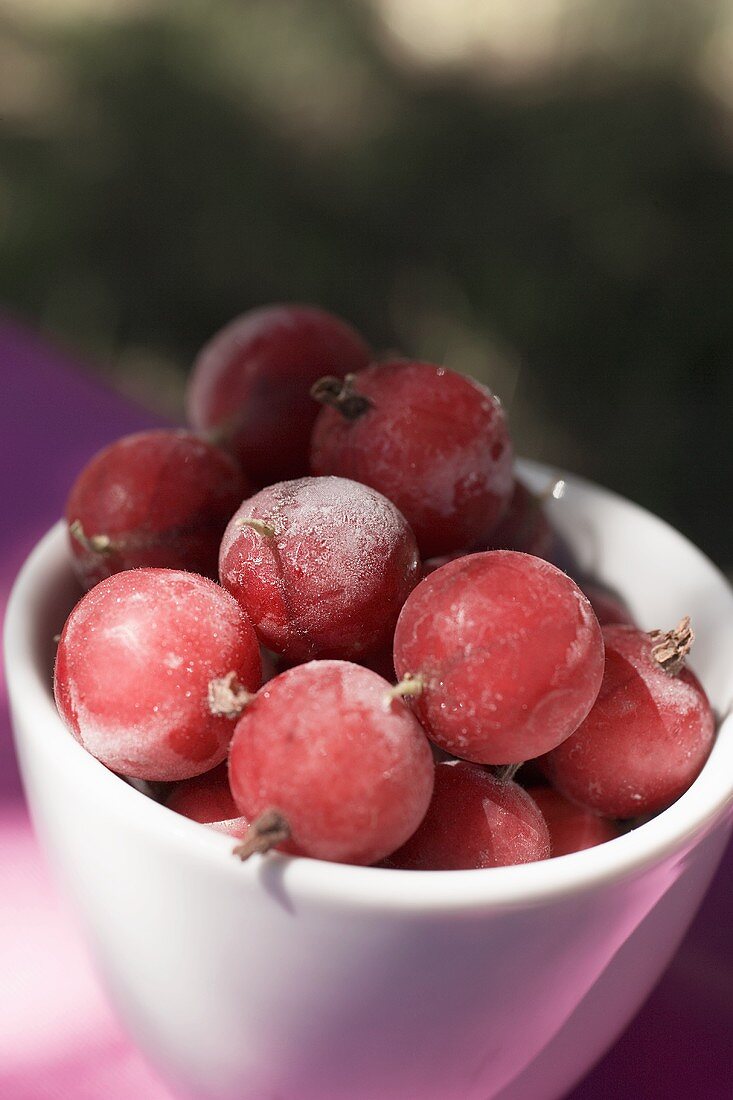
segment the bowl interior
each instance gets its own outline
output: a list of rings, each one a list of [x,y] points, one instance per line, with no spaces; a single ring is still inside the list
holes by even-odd
[[[702,833],[733,801],[733,722],[727,717],[733,700],[733,594],[723,575],[682,535],[643,509],[577,477],[525,461],[519,470],[532,488],[541,489],[560,475],[566,480],[565,494],[547,505],[551,521],[584,569],[623,594],[642,628],[669,628],[685,614],[691,615],[697,638],[690,660],[722,721],[711,757],[694,785],[672,806],[642,827],[599,847],[542,863],[486,870],[449,872],[408,872],[336,865],[300,858],[274,857],[289,888],[320,897],[336,897],[395,908],[453,907],[510,904],[582,888],[599,879],[630,874],[674,849],[697,832]],[[92,758],[68,733],[57,715],[51,689],[54,637],[80,593],[68,563],[65,527],[59,522],[36,548],[18,578],[6,616],[5,644],[8,679],[21,758],[32,752],[48,769],[72,769],[76,781],[95,785],[106,806],[116,807],[129,827],[150,830],[158,841],[186,847],[192,858],[218,862],[221,874],[238,876],[246,883],[257,873],[258,858],[244,866],[230,857],[231,840],[175,814],[145,797]]]

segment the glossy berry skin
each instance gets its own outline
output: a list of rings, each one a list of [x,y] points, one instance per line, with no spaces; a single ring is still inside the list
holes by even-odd
[[[391,684],[395,684],[396,678],[394,669],[393,648],[393,638],[390,637],[388,644],[375,653],[369,655],[356,663],[361,664],[375,672],[386,680]]]
[[[423,576],[427,576],[449,562],[468,554],[487,550],[502,549],[515,550],[551,561],[556,545],[555,535],[543,509],[541,500],[517,478],[508,507],[487,545],[427,559],[423,563]]]
[[[615,624],[636,627],[637,625],[628,607],[622,597],[613,590],[601,585],[593,583],[583,583],[582,588],[591,603],[599,623],[603,626]]]
[[[502,549],[513,550],[550,560],[554,549],[555,538],[553,530],[546,515],[540,498],[535,494],[520,480],[516,478],[507,510],[492,534],[486,549]]]
[[[528,792],[542,813],[549,829],[553,857],[563,855],[597,846],[618,836],[620,831],[616,823],[571,802],[551,787],[547,786],[526,787]]]
[[[450,562],[466,556],[474,551],[458,551],[451,554],[428,558],[422,562],[422,578],[426,577],[435,572]]]
[[[679,797],[697,777],[712,747],[715,725],[711,707],[697,677],[685,667],[676,676],[664,671],[652,657],[653,643],[649,635],[633,627],[612,624],[603,629],[606,650],[605,671],[598,699],[584,722],[568,740],[539,761],[552,784],[569,799],[600,814],[618,818],[630,818],[659,811]]]
[[[499,780],[484,768],[466,761],[436,763],[434,794],[425,818],[411,838],[397,851],[384,861],[384,866],[414,870],[455,870],[515,865],[549,858],[551,851],[548,829],[542,814],[530,796],[516,782]]]
[[[488,539],[508,505],[513,488],[512,449],[504,413],[498,399],[477,382],[449,370],[426,362],[394,361],[374,364],[354,378],[354,390],[373,404],[353,421],[328,406],[320,412],[313,431],[310,465],[314,474],[335,474],[371,485],[395,503],[413,528],[423,558],[446,554]]]
[[[515,763],[529,759],[565,740],[587,715],[598,693],[603,673],[603,646],[600,628],[587,599],[571,579],[542,559],[510,551],[493,551],[465,556],[447,564],[422,581],[405,603],[395,631],[395,669],[400,679],[407,674],[423,679],[423,692],[411,701],[431,740],[456,756],[484,764]]]
[[[213,577],[217,574],[218,547],[228,520],[250,490],[238,465],[230,456],[190,432],[164,429],[132,434],[113,443],[94,456],[75,481],[66,505],[67,524],[82,524],[82,538],[69,534],[73,568],[84,588],[89,589],[99,581],[122,570],[140,567],[161,567],[183,569]],[[101,537],[109,541],[109,546],[95,549],[93,542]]]
[[[246,834],[249,824],[246,818],[241,815],[234,801],[229,785],[226,762],[209,772],[183,781],[175,785],[164,803],[168,808],[179,814],[197,822],[208,825],[213,829],[239,839]]]
[[[189,421],[197,429],[214,433],[218,442],[232,451],[257,487],[307,474],[310,433],[319,408],[310,396],[310,386],[325,373],[338,377],[364,368],[370,360],[370,349],[360,335],[344,321],[320,309],[308,306],[283,304],[249,310],[226,325],[203,347],[196,360],[186,396]]]
[[[236,601],[215,583],[197,575],[174,570],[144,569],[120,572],[96,585],[73,609],[63,629],[57,651],[54,686],[58,712],[76,739],[110,769],[137,779],[173,781],[206,772],[224,760],[235,723],[232,717],[212,714],[208,701],[209,683],[234,672],[238,682],[250,692],[258,689],[261,673],[259,648],[253,629]]]
[[[388,643],[403,603],[419,578],[419,560],[415,540],[405,520],[390,501],[366,486],[340,478],[304,478],[268,487],[243,503],[228,526],[222,542],[220,558],[220,582],[244,607],[263,645],[292,662],[324,657],[356,659],[375,653]],[[264,522],[273,534],[264,534],[242,522],[253,519]]]
[[[342,661],[316,661],[288,670],[264,686],[240,718],[230,750],[229,769],[231,789],[240,811],[252,821],[269,809],[279,810],[291,827],[291,839],[282,847],[293,853],[338,862],[370,865],[398,848],[418,826],[427,809],[433,789],[433,764],[429,744],[418,722],[400,700],[387,701],[388,683],[370,670]]]

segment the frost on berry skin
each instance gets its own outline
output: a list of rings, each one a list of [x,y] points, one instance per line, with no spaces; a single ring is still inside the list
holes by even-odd
[[[196,360],[187,393],[187,406],[190,422],[198,429],[212,432],[220,443],[235,454],[257,487],[279,480],[303,476],[309,472],[308,456],[311,430],[318,411],[310,396],[310,386],[325,373],[339,377],[367,366],[371,352],[362,337],[346,322],[320,309],[302,305],[273,305],[248,311],[227,324],[203,347]]]
[[[402,605],[419,578],[419,559],[413,534],[395,506],[375,490],[340,477],[304,478],[268,487],[244,503],[228,525],[222,542],[220,558],[220,580],[246,610],[263,645],[293,662],[319,657],[358,659],[376,652],[388,643]]]
[[[259,649],[253,629],[236,601],[211,580],[186,572],[160,569],[140,569],[119,573],[97,584],[73,609],[64,627],[57,650],[54,687],[58,710],[73,735],[89,752],[113,770],[137,779],[175,781],[208,771],[224,759],[235,725],[235,718],[212,714],[208,698],[211,682],[234,674],[237,684],[252,692],[260,685],[261,669]]]
[[[244,712],[238,723],[229,754],[229,780],[237,806],[252,822],[273,809],[287,821],[291,839],[278,846],[289,852],[336,862],[370,865],[399,847],[418,826],[429,804],[433,786],[433,764],[429,744],[417,720],[399,700],[390,703],[385,697],[390,685],[372,671],[345,661],[314,661],[286,671],[263,687]]]
[[[249,824],[246,818],[241,815],[235,803],[229,786],[226,763],[223,763],[213,770],[178,783],[169,794],[165,802],[166,807],[192,820],[207,825],[214,830],[239,839],[246,834]]]
[[[674,801],[693,783],[711,751],[715,730],[714,717],[703,688],[691,670],[683,668],[675,674],[665,670],[652,655],[659,641],[634,627],[610,625],[603,628],[606,653],[604,676],[598,699],[582,725],[566,742],[542,758],[540,764],[553,785],[570,800],[609,817],[630,818],[659,811]]]
[[[438,556],[488,540],[507,506],[513,489],[512,449],[504,413],[497,398],[479,383],[441,367],[422,362],[396,361],[375,364],[355,376],[352,389],[371,403],[371,407],[354,419],[348,419],[337,408],[326,407],[320,412],[313,431],[310,466],[314,474],[335,474],[371,485],[395,503],[413,528],[423,558]]]
[[[485,764],[511,764],[531,758],[558,745],[576,729],[596,699],[603,673],[603,646],[600,628],[587,599],[573,581],[545,560],[510,551],[494,551],[466,556],[447,564],[422,581],[405,603],[395,631],[395,669],[400,679],[407,674],[421,678],[424,690],[410,702],[432,740],[453,755]]]
[[[620,835],[620,829],[616,823],[570,801],[550,786],[533,786],[525,788],[542,812],[549,830],[553,857],[563,855],[597,846]]]
[[[94,456],[75,481],[65,507],[73,567],[85,589],[122,570],[140,567],[162,567],[183,569],[216,577],[219,544],[227,522],[250,489],[240,469],[230,456],[188,431],[162,429],[133,434],[117,440]]]
[[[551,853],[550,835],[542,813],[529,794],[513,781],[499,780],[479,765],[461,761],[436,763],[434,793],[426,815],[418,829],[401,848],[383,862],[383,866],[415,870],[455,870],[513,865],[547,859]]]

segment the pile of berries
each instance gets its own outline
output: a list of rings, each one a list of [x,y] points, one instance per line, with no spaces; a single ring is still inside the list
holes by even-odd
[[[574,580],[553,563],[559,548],[541,500],[514,476],[511,440],[501,403],[483,385],[440,366],[403,359],[375,362],[365,341],[346,323],[314,307],[276,306],[249,312],[223,329],[198,355],[187,397],[192,430],[158,430],[125,437],[95,456],[77,479],[66,506],[72,562],[85,593],[61,633],[55,668],[55,695],[60,715],[77,740],[115,773],[154,784],[169,808],[234,836],[240,858],[273,849],[335,862],[430,870],[489,867],[538,860],[597,845],[677,799],[698,775],[712,746],[715,720],[702,687],[684,662],[694,638],[687,619],[666,633],[640,631],[617,594]]]

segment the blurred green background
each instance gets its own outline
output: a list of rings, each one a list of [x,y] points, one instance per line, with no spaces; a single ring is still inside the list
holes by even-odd
[[[80,352],[117,386],[158,408],[179,416],[185,377],[198,346],[222,323],[253,304],[288,299],[320,303],[352,320],[377,345],[436,360],[489,381],[508,405],[519,452],[582,472],[642,502],[680,527],[727,568],[733,564],[731,412],[733,397],[733,3],[707,0],[445,0],[0,0],[0,305]]]

